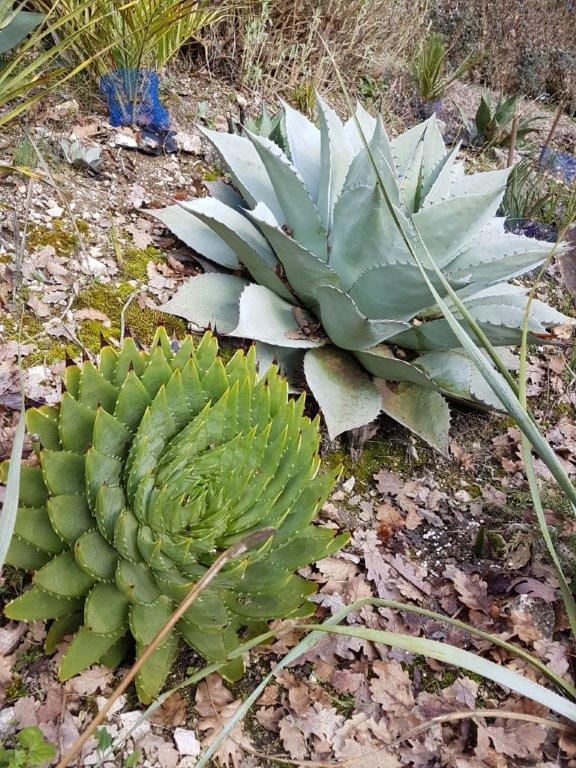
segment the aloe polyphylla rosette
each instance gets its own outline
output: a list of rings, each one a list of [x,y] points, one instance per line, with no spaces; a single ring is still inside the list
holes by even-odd
[[[247,634],[263,631],[267,619],[310,615],[315,607],[307,598],[315,589],[314,584],[295,574],[295,570],[339,549],[347,537],[311,523],[334,483],[335,472],[319,475],[319,424],[303,415],[304,399],[288,398],[288,383],[271,367],[263,378],[258,378],[254,350],[237,352],[224,366],[215,339],[207,333],[196,347],[188,336],[176,352],[162,329],[148,353],[140,352],[131,339],[126,339],[119,350],[103,347],[97,368],[90,362],[65,368],[65,391],[58,407],[46,406],[27,412],[27,429],[38,439],[39,467],[22,466],[20,506],[7,563],[34,571],[33,586],[5,607],[6,616],[15,620],[53,620],[45,644],[50,652],[65,635],[76,633],[60,663],[60,677],[66,680],[95,662],[113,665],[123,657],[134,639],[139,654],[222,550],[252,531],[273,527],[276,535],[221,570],[186,612],[166,642],[146,661],[137,679],[138,696],[146,703],[156,696],[168,675],[181,638],[210,662],[222,662]],[[224,667],[223,673],[233,680],[243,673],[241,658]]]
[[[444,297],[448,294],[431,265],[432,258],[493,344],[503,346],[518,344],[526,300],[524,288],[506,281],[535,268],[548,256],[551,245],[504,231],[504,219],[496,215],[506,187],[508,170],[466,175],[456,147],[447,151],[434,117],[390,141],[381,122],[359,107],[355,118],[343,124],[331,108],[318,98],[319,127],[287,105],[283,105],[286,152],[270,140],[247,131],[245,136],[202,131],[219,153],[237,191],[227,184],[212,188],[212,197],[172,206],[155,213],[161,221],[197,252],[229,270],[245,269],[251,280],[237,274],[211,272],[191,279],[162,309],[204,327],[256,341],[259,356],[277,360],[288,371],[303,362],[306,381],[321,407],[331,436],[369,422],[382,410],[445,452],[450,415],[443,393],[485,408],[500,405],[462,349],[437,305],[415,259],[418,255],[437,291]],[[551,307],[536,300],[529,321],[529,342],[548,341],[552,327],[570,320]]]

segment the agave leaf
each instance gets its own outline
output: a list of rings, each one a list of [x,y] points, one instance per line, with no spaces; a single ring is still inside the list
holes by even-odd
[[[512,168],[506,168],[504,169],[465,175],[458,179],[453,181],[450,192],[453,196],[460,195],[468,195],[472,194],[476,195],[493,193],[497,202],[492,215],[493,216],[499,206],[505,191],[509,175],[510,175]]]
[[[362,274],[349,289],[349,293],[360,311],[369,317],[384,317],[407,321],[435,303],[433,296],[417,265],[410,263],[397,263],[373,267]],[[435,273],[430,273],[429,277],[441,295],[445,295],[446,291]],[[452,287],[461,287],[454,283]]]
[[[369,143],[373,139],[377,124],[380,119],[375,118],[366,111],[360,102],[357,102],[355,114],[355,117],[350,117],[344,124],[344,131],[355,155],[356,155],[364,149],[364,143],[357,126],[359,122],[363,136]]]
[[[203,183],[209,192],[211,197],[243,214],[246,205],[241,195],[234,189],[230,183],[226,183],[219,179],[211,181],[205,180]]]
[[[11,16],[8,24],[0,27],[0,56],[14,48],[47,17],[43,14],[27,11],[17,10]]]
[[[343,191],[346,191],[360,185],[371,187],[377,186],[378,179],[373,165],[375,161],[379,171],[379,175],[383,182],[390,198],[396,205],[400,204],[399,182],[390,142],[384,127],[381,117],[379,116],[369,144],[370,153],[363,144],[353,159],[349,167]]]
[[[285,116],[286,132],[292,161],[304,180],[307,189],[312,199],[317,203],[320,185],[321,147],[320,131],[306,116],[294,109],[287,102],[281,101]]]
[[[327,251],[326,234],[314,202],[298,170],[288,159],[276,144],[268,139],[248,133],[248,137],[255,148],[270,178],[283,212],[284,216],[278,220],[281,225],[286,225],[294,233],[294,238],[321,260],[326,260]]]
[[[417,358],[416,365],[427,373],[430,377],[445,394],[463,400],[479,403],[491,408],[502,409],[502,404],[491,388],[486,386],[472,361],[462,352],[456,351],[428,353]]]
[[[178,204],[151,212],[158,219],[183,242],[199,254],[224,267],[235,269],[241,268],[238,257],[234,251],[212,228],[201,221],[193,213],[191,204]]]
[[[335,206],[333,228],[330,237],[330,251],[329,264],[341,277],[341,287],[346,291],[361,274],[370,268],[383,263],[409,262],[411,258],[410,252],[395,224],[380,188],[376,185],[372,187],[360,186],[344,191]]]
[[[166,304],[161,307],[162,311],[184,318],[201,328],[213,328],[225,333],[232,331],[238,323],[240,297],[244,288],[248,285],[247,281],[232,275],[213,273],[208,273],[191,279],[181,287],[173,297]]]
[[[400,179],[404,178],[409,167],[417,147],[421,142],[429,124],[428,120],[411,128],[398,136],[391,142],[391,149],[398,175]]]
[[[313,308],[317,305],[316,296],[317,288],[321,285],[330,285],[337,286],[340,280],[339,275],[322,260],[306,249],[295,239],[287,235],[270,216],[269,212],[260,204],[256,209],[249,214],[251,219],[257,222],[261,230],[272,246],[285,271],[288,282],[300,300],[309,307]]]
[[[355,357],[360,361],[365,369],[375,377],[389,381],[407,382],[430,388],[437,388],[427,373],[411,363],[397,358],[389,347],[382,344],[369,349],[354,352]]]
[[[402,328],[409,328],[408,324],[397,320],[379,319],[370,319],[361,313],[353,299],[346,293],[330,286],[320,286],[317,291],[317,295],[323,327],[333,343],[344,349],[351,350],[358,350],[367,349],[380,343],[399,333]]]
[[[304,360],[304,370],[308,386],[321,407],[328,431],[331,439],[348,430],[364,425],[377,417],[381,409],[379,393],[371,379],[351,356],[331,346],[307,351]]]
[[[454,197],[432,206],[421,209],[413,217],[414,223],[429,251],[431,256],[440,268],[444,268],[464,240],[470,239],[489,223],[493,217],[501,201],[503,190],[498,189],[483,193],[473,193],[458,197]]]
[[[336,113],[316,94],[320,124],[321,138],[321,163],[320,184],[318,200],[318,210],[325,229],[330,231],[334,206],[343,188],[350,164],[353,157],[353,152],[343,127],[342,123]]]
[[[321,346],[326,343],[326,338],[314,338],[304,334],[295,314],[295,306],[285,301],[263,286],[252,284],[245,288],[240,297],[239,321],[235,329],[229,332],[231,336],[251,339],[275,346],[299,348],[309,348]],[[300,310],[303,319],[307,321],[308,327],[313,327],[317,324],[314,318]],[[267,318],[264,323],[261,318]]]
[[[234,252],[256,281],[289,301],[294,297],[278,277],[276,270],[279,263],[275,254],[259,231],[255,228],[245,216],[213,198],[203,198],[190,205],[189,210],[199,219],[213,230]]]
[[[256,149],[248,138],[242,137],[235,134],[221,133],[200,127],[201,131],[220,154],[237,188],[248,203],[253,207],[259,202],[264,202],[278,220],[282,221],[284,214],[264,165]]]
[[[448,439],[450,424],[450,416],[448,404],[439,392],[414,384],[403,383],[391,385],[380,379],[376,379],[375,384],[381,396],[381,409],[389,416],[419,436],[426,442],[442,454],[448,457]]]
[[[256,359],[259,372],[262,377],[269,369],[273,365],[277,366],[281,374],[286,376],[289,381],[295,381],[296,377],[296,371],[300,368],[303,361],[303,351],[298,349],[274,346],[260,342],[256,342]]]
[[[457,144],[454,148],[441,159],[433,170],[422,181],[420,193],[420,199],[422,208],[438,203],[448,198],[455,174],[455,164],[461,145]]]

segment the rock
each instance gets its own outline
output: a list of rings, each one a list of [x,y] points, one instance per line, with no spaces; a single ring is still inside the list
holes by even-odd
[[[530,642],[552,638],[555,620],[555,615],[553,605],[545,602],[542,598],[520,595],[513,600],[508,609],[509,617],[514,631],[523,642]]]
[[[355,478],[356,477],[352,476],[349,478],[344,482],[343,482],[341,486],[344,491],[349,494],[352,493],[353,490],[355,486]]]
[[[199,755],[201,751],[201,745],[194,731],[178,727],[175,730],[173,735],[179,754],[195,757]]]
[[[122,724],[122,727],[118,735],[122,737],[126,734],[133,728],[135,729],[130,733],[130,737],[135,741],[147,734],[151,730],[151,726],[149,722],[145,720],[141,722],[138,726],[134,728],[137,722],[142,718],[142,711],[130,711],[119,715],[119,718]]]
[[[189,154],[199,155],[203,154],[202,143],[200,137],[196,134],[191,134],[183,132],[179,132],[175,134],[174,139],[179,150]]]
[[[14,734],[17,729],[17,722],[15,714],[15,707],[7,707],[7,708],[0,710],[0,740],[8,737]]]

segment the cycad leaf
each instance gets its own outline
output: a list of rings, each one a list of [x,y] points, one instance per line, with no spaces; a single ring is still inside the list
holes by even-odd
[[[304,369],[307,383],[321,408],[330,437],[332,440],[343,432],[362,426],[374,420],[381,410],[380,396],[373,382],[353,357],[333,347],[327,347],[317,350],[310,350],[305,354]]]

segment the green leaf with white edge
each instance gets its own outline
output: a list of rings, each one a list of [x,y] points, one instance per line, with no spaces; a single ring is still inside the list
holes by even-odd
[[[296,307],[285,301],[263,286],[249,284],[240,296],[240,309],[238,325],[228,334],[235,337],[251,339],[275,346],[298,348],[307,348],[320,347],[328,341],[324,338],[314,338],[304,334],[298,322],[295,312]],[[303,310],[298,310],[307,321],[311,328],[318,324],[315,318],[306,314]]]
[[[233,275],[216,273],[207,273],[192,278],[179,288],[175,295],[165,304],[160,307],[161,311],[184,318],[199,328],[211,328],[223,333],[229,333],[238,325],[240,296],[249,282]]]
[[[174,234],[188,246],[201,255],[219,265],[231,269],[237,269],[241,266],[235,251],[209,226],[194,215],[193,210],[194,203],[177,204],[161,209],[151,211],[152,215],[160,221]]]
[[[285,216],[277,221],[292,230],[295,239],[321,260],[326,260],[327,254],[326,233],[314,201],[305,185],[304,180],[296,168],[277,145],[271,140],[248,133],[248,137],[258,153],[267,171]]]
[[[17,621],[32,621],[54,619],[64,617],[82,608],[84,600],[59,597],[42,590],[38,586],[33,586],[5,606],[4,612],[7,618]]]
[[[341,277],[322,260],[306,249],[295,239],[287,235],[279,226],[266,207],[261,204],[249,213],[250,218],[256,222],[274,249],[279,260],[284,268],[288,282],[296,295],[306,306],[313,308],[317,305],[316,296],[317,288],[321,285],[329,285],[338,286]]]
[[[331,626],[320,625],[317,631],[339,634],[389,646],[434,659],[481,676],[530,699],[535,702],[576,723],[576,704],[571,701],[500,664],[495,663],[476,654],[442,642],[391,632],[367,629],[363,627]]]
[[[359,350],[354,352],[355,357],[359,360],[365,369],[374,376],[389,381],[403,381],[434,389],[436,386],[427,374],[411,363],[396,357],[390,348],[382,344],[366,350]]]
[[[281,101],[285,117],[286,133],[292,161],[302,177],[312,199],[317,203],[320,183],[320,131],[305,115],[294,109],[287,102]]]
[[[321,349],[307,351],[304,360],[304,370],[307,383],[311,391],[321,408],[331,440],[343,432],[362,426],[374,420],[381,411],[380,394],[371,379],[353,357],[329,345]]]
[[[67,649],[60,663],[58,673],[59,680],[63,682],[78,674],[99,661],[104,654],[127,632],[127,626],[109,634],[100,634],[92,632],[84,625],[76,634]]]
[[[15,433],[11,452],[4,500],[0,517],[0,574],[3,568],[12,537],[17,515],[19,500],[19,494],[21,463],[25,432],[25,415],[23,401]]]
[[[352,350],[368,349],[398,334],[403,328],[407,330],[410,326],[406,322],[384,319],[370,319],[361,313],[353,299],[346,293],[330,286],[320,286],[317,290],[317,296],[320,315],[324,329],[333,343],[343,349]]]
[[[426,442],[442,454],[448,457],[448,439],[450,424],[450,414],[448,404],[440,393],[431,389],[408,383],[390,384],[380,379],[376,379],[374,383],[380,393],[381,399],[381,408],[384,413],[419,436]]]
[[[253,207],[259,202],[264,202],[278,220],[282,221],[284,214],[264,165],[255,148],[248,138],[242,137],[234,134],[222,133],[199,127],[201,131],[220,154],[237,188],[248,203]]]
[[[218,234],[235,253],[239,260],[243,264],[258,283],[270,289],[283,298],[289,300],[293,298],[291,293],[278,276],[276,270],[279,264],[278,259],[266,240],[254,225],[250,222],[246,216],[213,198],[201,198],[190,205],[191,212]]]
[[[320,185],[318,201],[319,214],[326,230],[330,231],[334,206],[343,188],[349,168],[353,158],[353,151],[347,137],[342,123],[336,113],[324,101],[316,92],[316,99],[319,117],[321,137],[321,164]]]

